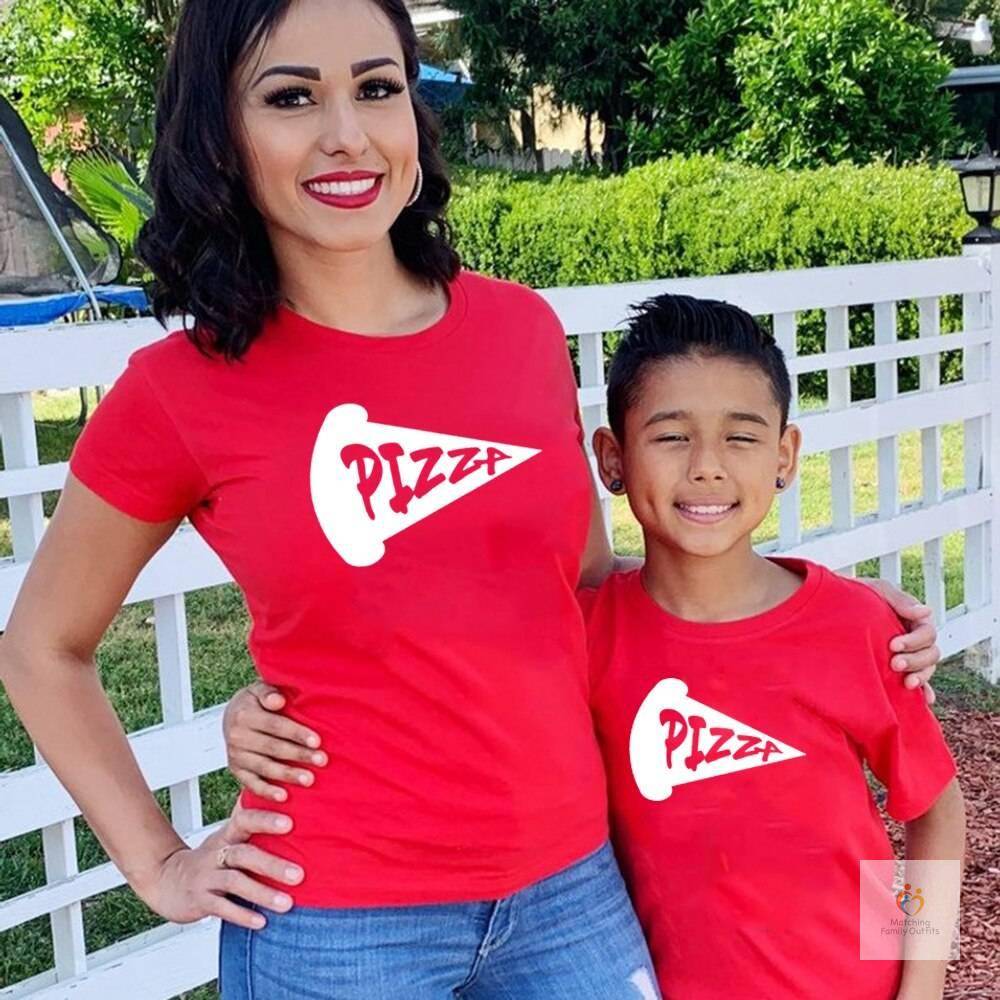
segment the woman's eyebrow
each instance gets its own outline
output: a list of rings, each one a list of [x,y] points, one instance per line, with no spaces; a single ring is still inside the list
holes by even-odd
[[[255,87],[264,79],[273,75],[284,75],[295,76],[317,81],[321,80],[321,75],[320,71],[317,67],[289,65],[276,65],[265,70],[253,83],[251,87]]]
[[[385,65],[390,64],[400,68],[398,62],[391,57],[383,56],[368,59],[352,64],[350,68],[353,78],[369,70]]]
[[[254,82],[251,87],[255,87],[266,77],[274,75],[285,75],[296,76],[317,81],[322,79],[319,68],[311,66],[279,65],[266,69]],[[400,68],[398,62],[391,57],[383,56],[364,60],[351,64],[350,68],[352,77],[356,77],[369,70],[390,64]]]

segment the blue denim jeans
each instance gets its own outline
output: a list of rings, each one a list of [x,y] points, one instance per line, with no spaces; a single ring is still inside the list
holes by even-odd
[[[295,908],[283,914],[267,912],[268,926],[255,932],[226,922],[222,926],[220,954],[220,989],[222,1000],[540,1000],[660,1000],[651,960],[610,844],[606,845],[563,870],[502,899],[479,902],[369,908]]]

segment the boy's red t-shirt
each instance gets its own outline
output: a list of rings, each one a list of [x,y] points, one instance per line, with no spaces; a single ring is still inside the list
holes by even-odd
[[[464,271],[450,285],[450,307],[437,323],[413,335],[372,337],[321,326],[283,307],[237,364],[202,356],[181,331],[137,351],[91,418],[73,450],[69,468],[84,484],[126,514],[153,522],[187,515],[242,589],[253,621],[247,647],[261,676],[288,695],[288,715],[318,731],[330,759],[309,788],[291,787],[283,804],[244,793],[246,807],[281,809],[295,820],[291,835],[254,838],[259,846],[304,865],[307,877],[292,893],[300,906],[395,905],[497,898],[557,871],[597,848],[607,837],[605,780],[588,709],[585,629],[575,594],[591,513],[592,487],[577,414],[576,388],[562,325],[544,299],[524,286]]]
[[[890,666],[889,640],[904,631],[891,609],[863,583],[842,578],[809,561],[776,559],[805,579],[792,597],[766,613],[740,621],[698,624],[669,615],[646,594],[638,571],[614,575],[584,598],[591,644],[592,709],[608,775],[612,835],[633,901],[649,942],[665,1000],[824,1000],[833,995],[854,1000],[889,1000],[896,994],[901,968],[897,961],[861,961],[859,936],[860,860],[892,860],[892,848],[864,774],[863,761],[888,789],[887,811],[902,822],[924,814],[956,772],[955,764],[921,689],[908,690]]]

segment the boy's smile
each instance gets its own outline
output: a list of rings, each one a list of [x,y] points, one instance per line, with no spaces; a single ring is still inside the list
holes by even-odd
[[[738,501],[731,502],[717,501],[710,499],[703,499],[699,501],[676,501],[674,505],[683,517],[701,524],[714,524],[724,519],[740,505]]]

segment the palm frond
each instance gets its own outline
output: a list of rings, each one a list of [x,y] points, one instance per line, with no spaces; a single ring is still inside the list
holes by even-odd
[[[77,158],[69,166],[68,173],[74,194],[93,218],[129,253],[133,249],[143,223],[153,214],[153,200],[136,180],[122,162],[100,153],[88,153]]]

